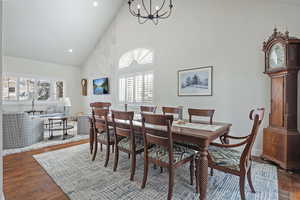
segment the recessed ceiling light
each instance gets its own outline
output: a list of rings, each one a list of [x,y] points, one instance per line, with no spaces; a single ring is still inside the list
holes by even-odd
[[[73,49],[68,49],[68,52],[71,53],[73,52]]]
[[[93,4],[94,7],[97,7],[99,5],[98,1],[94,1]]]

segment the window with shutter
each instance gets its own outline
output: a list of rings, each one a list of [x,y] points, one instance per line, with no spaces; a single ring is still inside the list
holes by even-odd
[[[119,81],[119,101],[121,102],[125,102],[126,96],[126,79],[124,78],[120,78]]]
[[[146,103],[151,103],[153,99],[153,72],[146,72],[144,73],[132,74],[129,76],[127,76],[119,78],[119,101],[123,103],[137,104]]]
[[[126,82],[126,99],[127,103],[134,103],[134,77],[127,77]]]
[[[152,102],[153,96],[153,73],[149,73],[144,75],[144,102]]]

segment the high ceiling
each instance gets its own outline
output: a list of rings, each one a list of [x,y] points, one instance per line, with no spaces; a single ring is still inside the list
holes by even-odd
[[[125,0],[9,0],[4,2],[4,20],[3,24],[4,30],[4,47],[5,55],[56,63],[68,65],[80,66],[91,52],[109,25]]]

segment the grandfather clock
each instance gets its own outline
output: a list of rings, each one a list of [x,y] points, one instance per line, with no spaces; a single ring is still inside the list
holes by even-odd
[[[264,129],[263,142],[263,158],[274,162],[285,169],[300,169],[300,134],[297,128],[297,108],[298,86],[298,72],[300,69],[300,39],[289,36],[289,32],[284,33],[278,32],[276,27],[271,37],[263,45],[263,50],[265,53],[265,74],[269,75],[271,79],[271,111],[269,117],[269,127]]]

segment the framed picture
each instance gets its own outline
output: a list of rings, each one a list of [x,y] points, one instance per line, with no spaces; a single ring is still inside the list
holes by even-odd
[[[212,79],[213,67],[211,66],[209,67],[203,67],[187,69],[178,71],[178,96],[212,96]]]
[[[97,79],[93,80],[93,93],[94,95],[98,95],[109,94],[109,85],[108,78],[99,78],[101,79]]]

